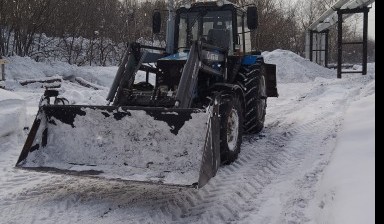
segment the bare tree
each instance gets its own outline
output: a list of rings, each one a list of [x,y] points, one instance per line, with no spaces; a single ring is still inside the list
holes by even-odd
[[[0,0],[0,55],[12,55],[29,56],[37,60],[59,60],[78,65],[90,64],[105,65],[119,63],[126,48],[128,42],[138,41],[145,44],[158,44],[164,47],[166,22],[167,18],[167,2],[162,0],[44,0]],[[230,0],[240,6],[254,4],[258,7],[259,17],[259,28],[252,33],[252,44],[254,49],[262,51],[271,51],[275,49],[284,49],[293,51],[301,55],[304,51],[306,30],[323,12],[334,4],[336,0],[299,0],[295,1],[277,0]],[[162,14],[162,29],[160,34],[153,35],[151,28],[152,24],[151,19],[154,10],[159,10]],[[330,30],[329,44],[330,48],[330,60],[336,59],[337,50],[337,29],[333,26]],[[358,38],[357,26],[358,16],[353,23],[344,24],[343,35],[347,38],[354,39]],[[187,1],[180,0],[175,2],[178,7]],[[374,40],[368,45],[373,47],[369,52],[374,52]]]

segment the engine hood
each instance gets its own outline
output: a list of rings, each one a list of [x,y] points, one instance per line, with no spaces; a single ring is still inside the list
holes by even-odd
[[[180,53],[173,54],[163,58],[159,59],[160,60],[172,60],[185,61],[187,60],[189,56],[189,52],[178,52]]]

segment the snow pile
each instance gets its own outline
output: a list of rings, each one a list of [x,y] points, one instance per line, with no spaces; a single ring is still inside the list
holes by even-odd
[[[271,52],[263,52],[262,54],[264,57],[266,63],[276,64],[277,74],[277,83],[296,83],[309,82],[313,80],[318,77],[328,78],[332,78],[336,77],[336,71],[324,67],[310,61],[290,51],[277,49]]]
[[[17,91],[23,96],[27,98],[28,109],[32,109],[34,114],[37,110],[38,103],[43,93],[45,87],[49,87],[53,85],[57,86],[61,84],[60,90],[60,96],[69,100],[70,104],[85,105],[107,105],[106,97],[117,71],[118,67],[112,67],[86,66],[80,67],[62,62],[37,62],[28,57],[23,57],[16,56],[7,58],[9,62],[6,67],[6,75],[5,88],[9,90]],[[60,82],[50,82],[53,80],[63,80]]]
[[[368,74],[372,74],[375,75],[375,63],[368,63],[367,66],[367,72]],[[352,70],[358,71],[362,71],[362,65],[353,65],[352,68]]]
[[[97,90],[103,89],[107,89],[106,87],[95,84],[87,81],[80,77],[76,77],[75,80],[75,81],[81,85],[86,87],[89,88]]]
[[[13,133],[17,133],[21,131],[25,124],[26,120],[26,104],[24,99],[20,96],[14,93],[1,89],[0,90],[0,137],[2,137]]]
[[[33,79],[51,77],[56,76],[60,76],[64,79],[70,80],[76,77],[80,77],[84,79],[89,82],[99,85],[107,87],[111,85],[117,70],[117,66],[105,67],[99,67],[89,66],[79,67],[75,65],[70,65],[66,63],[62,62],[46,62],[48,63],[37,62],[28,57],[13,56],[6,59],[10,62],[5,66],[6,80],[18,80]]]
[[[104,106],[108,104],[108,102],[106,99],[107,94],[107,90],[93,90],[85,88],[83,89],[77,89],[72,86],[69,89],[67,85],[63,85],[63,88],[61,89],[59,97],[62,97],[68,100],[70,105],[97,105]]]

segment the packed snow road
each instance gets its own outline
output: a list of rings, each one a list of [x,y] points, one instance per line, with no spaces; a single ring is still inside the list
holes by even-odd
[[[241,152],[238,159],[230,165],[221,167],[215,177],[205,186],[199,190],[149,185],[131,184],[23,171],[13,168],[21,150],[27,131],[19,134],[12,134],[0,137],[0,209],[1,223],[156,223],[310,223],[312,220],[310,208],[314,202],[316,187],[335,147],[338,133],[342,126],[345,112],[350,103],[374,92],[374,76],[361,76],[351,75],[342,79],[330,78],[317,78],[304,82],[281,81],[278,85],[280,97],[276,99],[269,99],[264,130],[260,134],[244,136]]]

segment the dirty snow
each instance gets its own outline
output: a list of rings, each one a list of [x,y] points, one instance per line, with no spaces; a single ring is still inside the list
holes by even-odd
[[[171,188],[126,183],[31,172],[14,168],[28,132],[24,127],[31,127],[43,89],[19,85],[17,80],[33,79],[56,76],[64,77],[60,92],[73,104],[106,105],[105,97],[118,67],[78,67],[60,63],[43,64],[34,62],[28,58],[12,57],[6,68],[6,90],[0,89],[0,211],[1,223],[168,223],[257,223],[268,224],[295,223],[364,224],[375,223],[375,64],[369,64],[368,75],[344,74],[342,79],[336,79],[336,72],[314,64],[289,51],[277,50],[263,53],[267,62],[277,64],[279,98],[269,98],[264,131],[257,135],[244,136],[241,152],[237,161],[220,169],[216,176],[200,190]],[[87,81],[108,88],[99,90],[90,89],[70,81],[74,77],[80,77]]]

